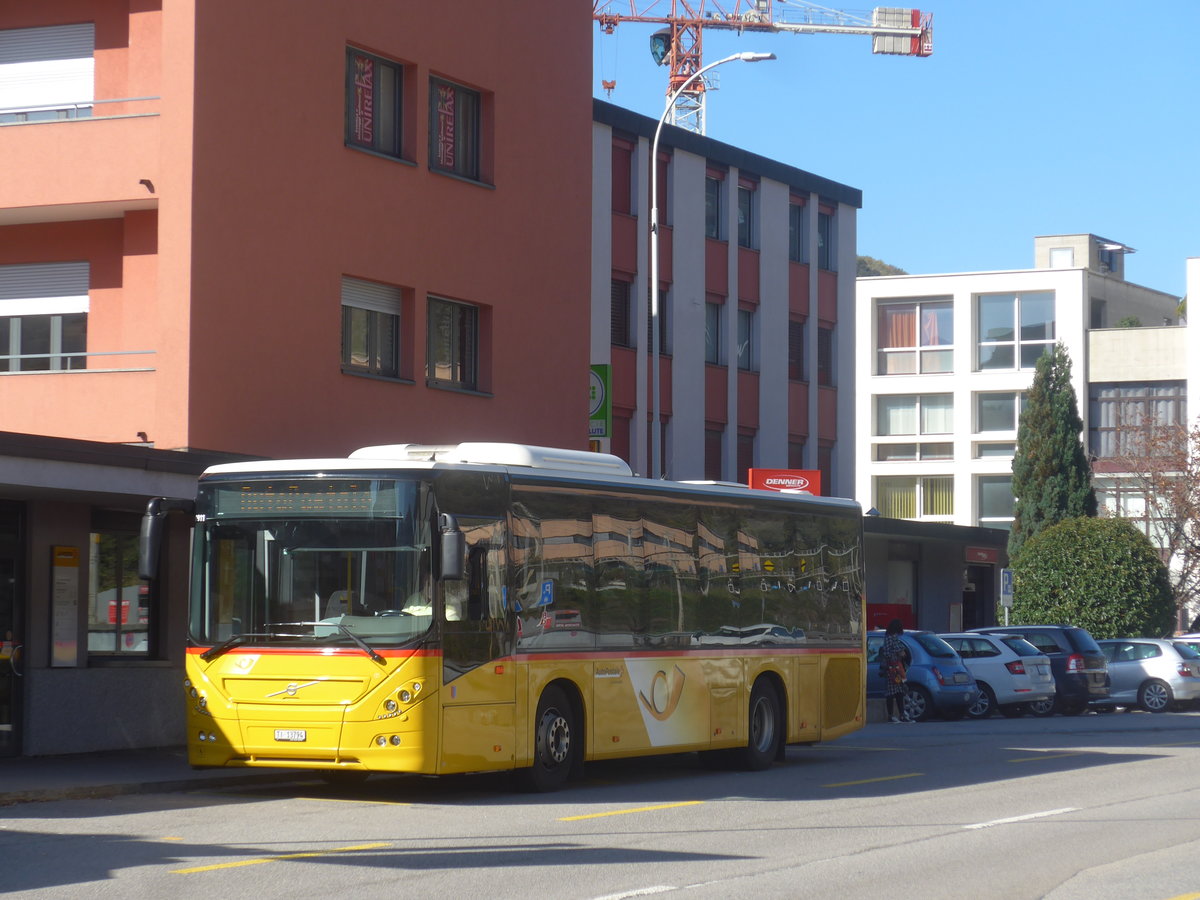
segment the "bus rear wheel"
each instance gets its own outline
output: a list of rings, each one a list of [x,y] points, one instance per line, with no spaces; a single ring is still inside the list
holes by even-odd
[[[777,757],[784,735],[780,702],[776,690],[767,680],[761,679],[754,685],[749,704],[748,727],[748,744],[738,752],[737,758],[741,768],[750,771],[759,771],[767,769]]]
[[[526,789],[537,792],[549,792],[561,788],[568,779],[577,750],[575,744],[577,733],[574,721],[574,714],[565,692],[561,688],[552,686],[544,691],[539,701],[535,720],[534,745],[534,757],[532,766],[522,771],[521,776]]]

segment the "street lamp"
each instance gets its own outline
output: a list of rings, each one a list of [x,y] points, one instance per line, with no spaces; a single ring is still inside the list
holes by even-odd
[[[652,339],[652,392],[651,469],[653,479],[662,478],[661,449],[660,381],[659,277],[657,181],[657,151],[662,128],[676,100],[690,84],[715,67],[733,61],[754,62],[777,59],[775,54],[746,51],[728,56],[704,66],[688,77],[668,96],[665,108],[659,119],[653,139],[650,157],[650,203],[651,275],[650,308]]]

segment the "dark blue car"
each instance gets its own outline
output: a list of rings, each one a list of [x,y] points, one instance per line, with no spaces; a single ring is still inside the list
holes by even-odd
[[[979,688],[958,654],[949,644],[930,631],[906,631],[900,637],[909,651],[911,661],[907,671],[906,711],[913,720],[922,721],[936,715],[946,719],[960,719],[979,697]],[[867,698],[884,698],[884,678],[878,672],[878,656],[885,634],[882,630],[867,632]]]

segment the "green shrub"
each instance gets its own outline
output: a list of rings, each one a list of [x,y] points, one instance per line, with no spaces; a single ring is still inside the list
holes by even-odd
[[[1016,623],[1031,624],[1065,623],[1084,627],[1097,638],[1138,636],[1159,637],[1173,632],[1175,607],[1166,569],[1147,537],[1125,519],[1079,517],[1047,527],[1028,540],[1014,566],[1014,601],[1011,615]]]

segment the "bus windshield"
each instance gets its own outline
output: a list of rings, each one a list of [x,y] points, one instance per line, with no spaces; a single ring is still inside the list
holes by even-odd
[[[416,484],[370,481],[353,484],[309,484],[294,480],[273,485],[258,482],[209,485],[202,488],[197,510],[202,516],[195,533],[195,563],[190,622],[193,641],[212,645],[260,644],[394,646],[421,638],[432,625],[428,526],[417,517]]]

